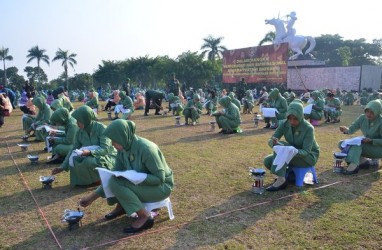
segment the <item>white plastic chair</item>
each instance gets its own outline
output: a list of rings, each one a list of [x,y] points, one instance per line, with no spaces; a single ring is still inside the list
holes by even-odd
[[[172,220],[175,218],[173,213],[172,206],[171,202],[169,197],[161,201],[148,203],[143,203],[143,204],[148,212],[150,212],[155,209],[166,207],[167,207],[168,213],[170,220]]]

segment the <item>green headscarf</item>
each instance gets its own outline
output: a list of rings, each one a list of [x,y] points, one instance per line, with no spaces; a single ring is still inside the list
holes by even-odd
[[[232,99],[236,98],[235,97],[235,93],[233,92],[231,92],[227,95]]]
[[[121,91],[119,92],[119,96],[121,99],[125,99],[127,96],[126,97],[126,92],[125,91]]]
[[[131,147],[132,142],[136,136],[135,137],[135,132],[136,126],[134,122],[128,120],[124,120],[120,119],[114,121],[108,126],[104,132],[104,135],[109,138],[114,142],[118,143],[119,144],[127,151],[129,151]]]
[[[319,98],[321,96],[319,91],[316,90],[311,93],[312,97],[317,98]]]
[[[269,93],[269,98],[274,99],[276,99],[279,95],[280,91],[279,93],[279,89],[275,88]]]
[[[231,98],[229,96],[225,96],[219,99],[219,104],[225,108],[229,107],[228,106],[231,102]]]
[[[70,118],[70,114],[68,110],[65,108],[59,108],[53,113],[50,119],[51,123],[56,124],[65,125]]]
[[[41,110],[44,106],[45,102],[43,98],[39,96],[40,97],[35,97],[32,102],[35,106]]]
[[[52,102],[50,106],[53,111],[58,110],[58,109],[63,107],[63,100],[61,98],[57,98],[59,99],[56,99]]]
[[[301,101],[299,100],[294,100],[289,104],[288,109],[286,113],[286,115],[287,119],[289,115],[294,115],[300,123],[301,122],[302,122],[304,118],[303,111],[303,106]]]
[[[200,95],[196,94],[193,95],[193,100],[200,100]]]
[[[84,125],[84,130],[89,133],[91,128],[91,124],[96,120],[96,117],[93,110],[88,106],[87,105],[83,105],[77,109],[72,113],[72,117],[73,117],[79,122]]]
[[[380,115],[382,110],[382,105],[380,100],[373,100],[369,102],[366,106],[364,110],[365,112],[368,108],[369,109],[373,112],[376,117]]]

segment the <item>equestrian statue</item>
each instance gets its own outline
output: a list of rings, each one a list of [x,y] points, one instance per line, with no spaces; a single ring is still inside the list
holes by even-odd
[[[266,19],[265,22],[267,24],[274,25],[276,33],[275,38],[273,41],[273,44],[288,43],[289,49],[295,53],[288,60],[294,60],[300,58],[304,58],[304,55],[311,57],[308,59],[312,59],[314,57],[309,53],[312,52],[316,45],[316,41],[312,36],[308,36],[296,35],[296,30],[292,27],[297,19],[295,11],[286,16],[289,20],[285,21],[279,18]],[[303,54],[303,50],[307,44],[309,40],[309,48]],[[284,23],[287,23],[285,28]]]

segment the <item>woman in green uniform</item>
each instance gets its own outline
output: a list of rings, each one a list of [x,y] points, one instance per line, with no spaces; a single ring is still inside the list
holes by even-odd
[[[42,125],[47,124],[48,124],[50,118],[53,112],[50,108],[46,103],[44,98],[42,97],[35,97],[32,102],[39,110],[37,116],[35,117],[29,115],[25,115],[22,117],[23,127],[25,134],[23,138],[28,138],[31,132],[34,132],[36,137],[35,141],[44,141],[47,134],[45,130],[36,130],[36,128]]]
[[[154,219],[151,216],[149,211],[145,210],[143,202],[155,202],[163,200],[171,195],[174,185],[173,172],[168,166],[162,153],[156,144],[144,138],[135,135],[135,123],[131,121],[121,120],[115,120],[106,129],[104,134],[112,140],[112,144],[118,151],[117,158],[115,164],[111,170],[114,171],[124,171],[129,170],[142,175],[139,181],[134,183],[125,178],[112,176],[108,183],[102,183],[108,186],[114,197],[107,200],[110,205],[118,203],[115,209],[104,217],[107,219],[112,219],[126,212],[129,216],[135,213],[139,216],[129,227],[124,229],[124,233],[136,233],[152,227],[154,223]],[[80,201],[80,205],[86,207],[99,197],[106,197],[101,185],[97,190]]]
[[[61,135],[57,133],[51,132],[50,135],[49,142],[52,147],[52,158],[47,162],[51,164],[61,163],[63,160],[69,153],[71,151],[78,128],[76,120],[70,115],[69,111],[65,108],[58,108],[52,115],[50,121],[51,124],[57,126],[59,130],[65,131],[65,133]]]
[[[239,129],[241,117],[240,116],[240,112],[237,106],[231,102],[231,98],[229,96],[225,96],[219,99],[219,103],[224,109],[224,110],[213,113],[213,116],[215,116],[218,127],[222,129],[219,133],[228,134],[237,133],[238,127]]]
[[[127,96],[125,91],[120,91],[119,94],[120,99],[119,103],[116,106],[114,111],[115,115],[114,120],[117,119],[118,119],[118,115],[121,111],[122,115],[122,119],[130,119],[131,114],[134,112],[133,102],[130,96]]]
[[[200,97],[198,94],[194,94],[192,100],[189,100],[183,111],[183,114],[185,118],[185,125],[188,125],[189,119],[191,119],[192,125],[195,125],[197,120],[200,118],[200,115],[202,111],[202,105],[200,102]]]
[[[265,128],[269,128],[276,129],[280,120],[285,119],[285,114],[287,111],[288,105],[286,99],[280,94],[279,89],[275,88],[269,93],[268,100],[266,101],[267,105],[263,105],[268,108],[273,108],[277,109],[278,113],[276,113],[276,117],[272,117],[272,118],[265,117],[264,120],[266,124]],[[271,128],[271,124],[272,122],[273,126]]]
[[[363,157],[370,158],[382,158],[382,120],[381,116],[382,106],[380,100],[374,100],[369,102],[366,106],[364,110],[364,114],[360,115],[351,125],[349,128],[344,126],[340,126],[340,131],[346,134],[352,134],[359,130],[360,130],[365,138],[362,139],[361,145],[351,145],[348,150],[346,160],[349,164],[348,168],[343,173],[347,175],[352,174],[356,174],[359,169],[360,162],[363,161],[362,163],[367,163]]]
[[[322,119],[323,117],[323,112],[325,104],[323,100],[319,97],[321,96],[320,92],[316,90],[317,91],[313,91],[311,94],[313,101],[311,104],[313,105],[312,108],[311,113],[305,115],[306,119],[311,119],[311,123],[314,125],[315,125],[313,121],[318,121]]]
[[[286,113],[287,119],[281,121],[276,131],[268,142],[268,145],[272,148],[277,145],[284,146],[292,146],[297,149],[297,153],[291,160],[288,165],[294,167],[310,167],[315,165],[319,156],[319,147],[315,139],[314,128],[309,122],[304,119],[303,112],[303,106],[301,102],[296,100],[290,104]],[[270,169],[273,174],[277,175],[277,180],[265,190],[272,191],[277,191],[286,188],[287,184],[286,177],[287,164],[284,165],[276,172],[276,166],[272,164],[277,154],[270,154],[264,160],[264,164],[266,168]],[[284,136],[285,141],[278,141]]]
[[[52,170],[52,176],[63,171],[70,171],[70,186],[82,185],[80,186],[98,183],[100,179],[98,172],[94,168],[99,167],[109,168],[114,164],[116,152],[114,148],[112,147],[111,142],[103,133],[107,127],[101,123],[97,122],[94,112],[89,106],[84,105],[74,111],[72,117],[76,119],[79,129],[74,140],[73,146],[71,150],[60,167]]]

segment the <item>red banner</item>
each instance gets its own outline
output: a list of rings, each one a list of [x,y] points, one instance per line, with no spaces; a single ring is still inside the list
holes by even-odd
[[[287,71],[288,49],[288,43],[283,43],[278,45],[269,45],[256,47],[252,47],[232,50],[228,50],[223,53],[223,83],[238,83],[243,77],[247,83],[287,83]]]

